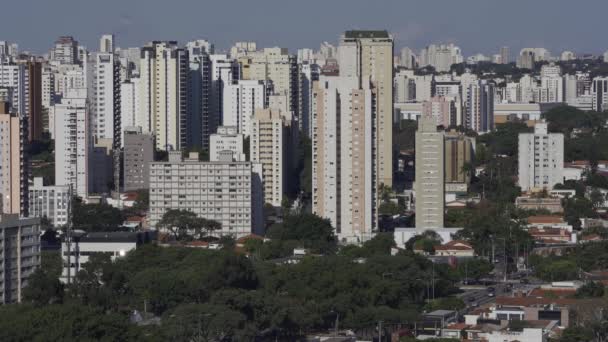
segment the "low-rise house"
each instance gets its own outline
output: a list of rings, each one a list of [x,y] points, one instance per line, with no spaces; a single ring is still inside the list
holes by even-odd
[[[565,222],[562,216],[552,215],[536,215],[534,216],[530,216],[527,220],[527,224],[528,228],[534,227],[541,228],[562,228],[566,229],[570,232],[572,232],[572,226]]]
[[[516,198],[515,204],[517,208],[528,210],[546,210],[552,213],[563,213],[563,207],[560,198],[554,197],[538,198],[526,196],[522,196]]]
[[[605,240],[602,237],[597,234],[589,234],[591,235],[586,235],[581,237],[579,240],[580,244],[581,243],[597,242]]]
[[[475,252],[473,247],[467,242],[462,240],[454,240],[442,245],[435,246],[435,255],[440,256],[470,257],[475,256]]]
[[[530,235],[531,235],[534,240],[540,243],[547,244],[554,244],[573,243],[577,243],[577,235],[568,230],[564,228],[554,228],[534,227],[527,230]]]

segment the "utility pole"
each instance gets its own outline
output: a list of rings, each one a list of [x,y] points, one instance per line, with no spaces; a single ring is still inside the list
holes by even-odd
[[[379,342],[382,342],[382,325],[383,321],[380,320],[378,323],[379,325],[379,329],[378,327],[379,333]]]

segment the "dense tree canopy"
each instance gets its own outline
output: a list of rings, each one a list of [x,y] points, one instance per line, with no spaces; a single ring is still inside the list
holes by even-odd
[[[74,229],[80,229],[89,232],[103,232],[119,230],[124,221],[124,215],[120,210],[104,203],[98,204],[85,204],[80,198],[75,197],[72,202],[72,206],[73,213],[72,219]]]
[[[332,328],[339,314],[341,327],[354,329],[374,327],[378,319],[390,323],[415,321],[428,298],[428,284],[434,279],[435,305],[460,306],[458,302],[438,299],[454,293],[452,285],[459,277],[446,265],[432,265],[424,258],[409,252],[390,257],[390,249],[394,243],[387,235],[380,235],[361,247],[366,258],[360,263],[355,255],[346,254],[305,257],[299,264],[281,265],[263,261],[255,262],[230,250],[215,251],[184,248],[144,246],[113,262],[107,255],[92,255],[59,301],[50,301],[56,294],[48,291],[27,298],[32,305],[8,306],[0,310],[0,322],[13,325],[2,333],[12,333],[25,325],[53,326],[59,329],[50,336],[60,340],[97,339],[101,330],[108,329],[107,340],[144,340],[156,337],[162,340],[253,340],[256,336],[291,340],[303,333]],[[144,331],[128,323],[128,314],[135,310],[143,312],[144,308],[161,319],[160,327],[148,326]],[[17,335],[27,340],[40,339],[41,331],[25,329]],[[53,315],[59,320],[57,326],[46,323]],[[46,282],[36,281],[31,286],[38,286]]]

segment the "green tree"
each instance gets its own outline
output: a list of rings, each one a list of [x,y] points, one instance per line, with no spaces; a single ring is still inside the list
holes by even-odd
[[[594,338],[593,333],[590,329],[583,327],[576,326],[572,326],[567,328],[562,332],[559,342],[581,342],[592,341]]]
[[[337,243],[336,237],[334,234],[334,230],[329,220],[325,219],[313,214],[305,213],[285,216],[283,223],[276,224],[270,227],[266,234],[268,238],[281,241],[298,241],[301,247],[310,249],[314,252],[324,254],[333,253],[336,251]]]
[[[426,311],[429,312],[437,310],[453,310],[457,311],[462,309],[466,307],[466,305],[461,298],[454,297],[446,297],[438,299],[429,302],[425,307]]]
[[[80,229],[89,232],[99,232],[116,231],[121,227],[124,221],[124,215],[120,210],[104,203],[98,204],[85,204],[79,197],[74,197],[72,204],[73,215],[72,216],[73,227],[76,229]]]
[[[183,304],[164,314],[163,323],[163,334],[168,340],[183,341],[210,341],[238,340],[246,336],[239,336],[239,331],[245,326],[246,320],[244,315],[238,312],[222,306],[217,306],[206,304]],[[255,336],[249,336],[250,339]]]
[[[478,280],[482,278],[487,277],[493,269],[493,265],[486,259],[477,258],[475,259],[465,259],[458,263],[457,267],[457,271],[460,279],[465,280]]]
[[[575,296],[578,298],[590,298],[603,297],[605,293],[605,286],[599,282],[595,282],[591,281],[586,283],[577,290]]]
[[[197,215],[191,211],[178,209],[172,209],[165,212],[158,224],[161,227],[171,232],[176,240],[183,240],[195,237],[201,237],[202,232],[210,233],[221,228],[221,224],[216,221],[197,217]]]

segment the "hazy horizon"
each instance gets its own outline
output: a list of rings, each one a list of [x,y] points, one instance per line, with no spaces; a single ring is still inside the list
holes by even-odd
[[[317,48],[323,40],[335,43],[342,32],[349,29],[386,29],[394,35],[396,51],[406,45],[417,50],[431,43],[452,42],[460,46],[465,56],[481,53],[491,55],[504,45],[511,47],[512,58],[524,47],[546,47],[555,56],[566,50],[582,53],[600,54],[608,49],[603,30],[597,30],[608,8],[608,0],[580,0],[574,3],[563,0],[513,0],[500,2],[489,0],[462,0],[458,1],[438,0],[312,0],[304,2],[273,0],[246,1],[240,0],[211,1],[189,0],[107,0],[103,1],[83,0],[25,0],[8,4],[10,13],[0,21],[0,39],[18,43],[21,51],[29,51],[39,54],[47,52],[56,38],[62,35],[71,35],[90,50],[97,50],[99,37],[109,32],[116,35],[117,47],[138,47],[151,40],[177,40],[181,43],[196,39],[206,39],[215,44],[217,50],[225,50],[237,41],[256,41],[259,46],[284,46],[294,53],[297,48]]]

